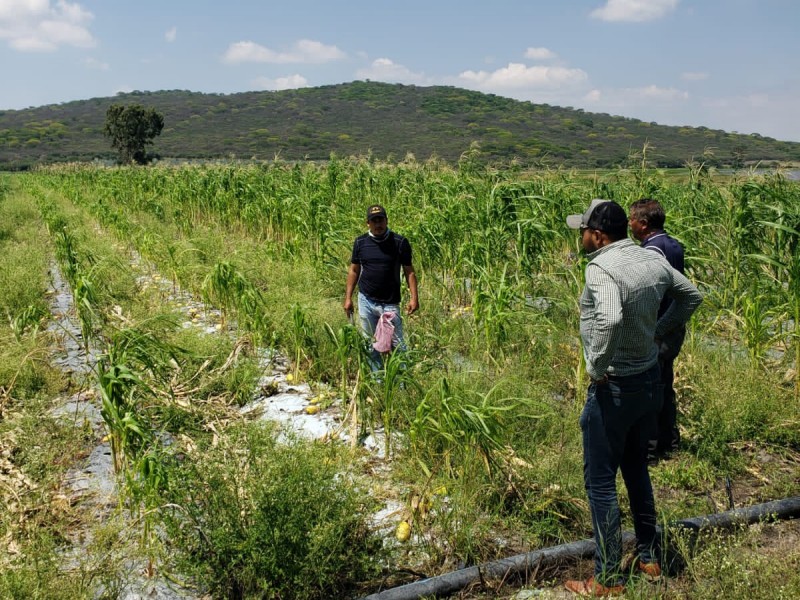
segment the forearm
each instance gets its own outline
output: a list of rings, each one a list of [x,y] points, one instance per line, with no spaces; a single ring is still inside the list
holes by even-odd
[[[346,282],[345,299],[350,299],[354,293],[358,278],[358,275],[351,270],[348,274]]]
[[[346,281],[346,288],[343,306],[345,311],[349,316],[352,314],[353,310],[352,296],[358,281],[360,274],[360,265],[351,264]]]
[[[687,278],[676,271],[674,275],[673,285],[667,293],[673,300],[669,308],[657,323],[655,337],[660,338],[680,327],[686,323],[702,301],[702,295],[697,289]]]
[[[413,302],[418,304],[418,285],[416,273],[412,272],[407,274],[406,278],[410,294],[410,297]]]
[[[403,272],[409,289],[410,295],[406,310],[408,314],[413,314],[419,309],[418,292],[418,284],[416,274],[412,265],[408,264],[409,265],[403,265]]]

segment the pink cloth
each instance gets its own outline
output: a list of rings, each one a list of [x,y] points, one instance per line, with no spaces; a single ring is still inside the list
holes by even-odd
[[[395,312],[384,312],[379,319],[375,332],[375,341],[373,344],[374,349],[379,352],[384,353],[390,352],[393,348],[393,340],[395,327],[392,322]]]

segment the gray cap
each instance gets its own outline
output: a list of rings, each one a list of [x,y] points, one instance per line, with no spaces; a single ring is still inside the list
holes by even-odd
[[[582,214],[577,214],[567,215],[566,222],[569,227],[573,229],[579,229],[583,227],[588,227],[588,224],[594,210],[597,206],[605,202],[608,202],[608,200],[596,198],[592,200],[586,211]]]
[[[588,208],[583,214],[577,215],[569,215],[566,220],[567,224],[570,228],[576,229],[587,228],[594,229],[615,235],[625,235],[627,231],[627,216],[624,209],[617,203],[611,200],[597,199],[593,199]]]

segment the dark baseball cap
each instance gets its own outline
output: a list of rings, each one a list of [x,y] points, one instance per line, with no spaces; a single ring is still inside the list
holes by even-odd
[[[569,227],[575,229],[589,228],[612,234],[623,235],[627,232],[628,219],[624,209],[617,203],[613,201],[601,199],[593,199],[586,211],[582,214],[576,214],[567,216],[566,222]]]
[[[387,214],[385,208],[380,205],[376,204],[370,206],[367,210],[367,220],[369,220],[376,217],[380,217],[387,218]]]

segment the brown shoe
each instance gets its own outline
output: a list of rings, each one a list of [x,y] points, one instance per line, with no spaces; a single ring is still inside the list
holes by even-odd
[[[661,581],[662,577],[662,571],[658,562],[654,562],[646,563],[640,560],[637,564],[637,570],[646,581],[655,582]]]
[[[622,595],[625,591],[624,585],[610,586],[605,586],[596,582],[594,576],[585,581],[569,580],[565,582],[565,588],[569,591],[583,597],[606,597]]]

